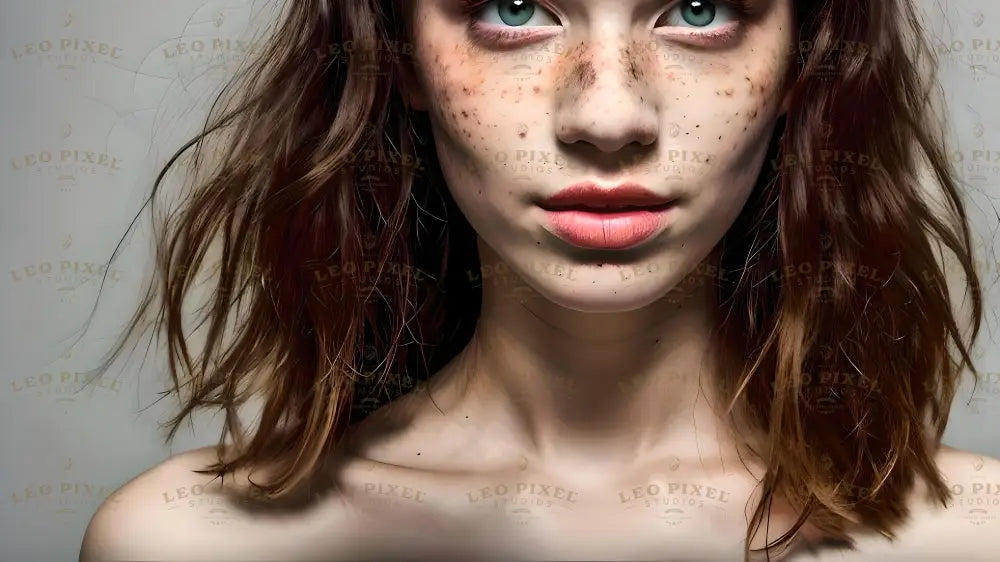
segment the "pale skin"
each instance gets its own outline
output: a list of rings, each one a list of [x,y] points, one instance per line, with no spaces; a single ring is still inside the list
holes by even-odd
[[[595,0],[554,0],[548,13],[539,8],[510,48],[475,42],[454,0],[415,0],[415,66],[405,93],[414,109],[429,112],[447,187],[476,231],[482,264],[508,273],[483,277],[483,308],[476,332],[467,348],[430,380],[429,390],[402,397],[353,428],[341,454],[329,462],[348,490],[317,499],[311,508],[283,516],[239,510],[207,484],[212,478],[189,472],[213,461],[209,448],[178,454],[126,484],[93,517],[80,555],[83,561],[143,558],[236,560],[353,558],[418,552],[441,557],[440,545],[450,545],[449,554],[494,553],[499,558],[738,560],[761,469],[717,412],[725,407],[707,383],[715,374],[709,342],[711,293],[700,280],[713,274],[700,266],[741,210],[763,164],[768,136],[786,106],[784,77],[792,36],[791,0],[761,0],[734,40],[710,40],[679,17],[681,3]],[[949,484],[961,489],[947,510],[924,501],[920,484],[909,502],[913,515],[894,544],[879,536],[859,536],[857,552],[805,548],[810,529],[783,556],[787,560],[995,559],[1000,549],[1000,506],[991,505],[989,493],[1000,502],[1000,460],[943,447],[937,461]],[[549,196],[573,182],[598,179],[614,183],[631,181],[683,198],[671,228],[636,251],[581,255],[548,234],[534,198]],[[770,540],[779,536],[793,521],[778,503],[771,520]],[[713,30],[732,25],[723,8]],[[246,474],[237,474],[231,489],[246,489]],[[480,20],[498,26],[496,8]],[[764,545],[763,532],[750,544]]]

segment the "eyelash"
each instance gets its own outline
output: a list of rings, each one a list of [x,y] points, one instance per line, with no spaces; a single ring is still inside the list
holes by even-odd
[[[470,29],[486,42],[506,46],[529,39],[533,36],[544,35],[550,35],[550,32],[542,31],[532,33],[531,27],[523,28],[512,27],[508,29],[482,28],[475,19],[481,8],[494,0],[460,0],[463,14],[467,21]],[[723,4],[732,11],[735,19],[740,25],[735,29],[712,32],[696,32],[686,33],[685,37],[700,45],[708,46],[720,42],[726,42],[742,29],[742,23],[751,16],[751,0],[713,0],[717,3]],[[546,0],[532,0],[537,6],[550,12],[554,11]],[[681,0],[678,0],[669,9],[675,9]]]

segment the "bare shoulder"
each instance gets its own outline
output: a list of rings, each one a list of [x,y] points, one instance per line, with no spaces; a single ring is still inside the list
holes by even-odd
[[[857,537],[857,550],[850,552],[824,553],[820,560],[878,561],[933,560],[994,561],[1000,559],[1000,460],[981,454],[943,446],[936,457],[938,467],[950,491],[951,497],[946,506],[932,501],[924,494],[925,486],[918,486],[910,502],[911,518],[897,533],[896,541],[891,541],[879,536]]]
[[[206,447],[177,454],[133,478],[106,499],[91,518],[81,545],[79,562],[150,559],[165,560],[240,560],[301,557],[305,559],[318,554],[335,558],[339,538],[349,536],[351,516],[344,503],[334,498],[317,501],[307,510],[273,513],[259,512],[247,498],[252,488],[246,474],[236,474],[223,480],[212,475],[195,473],[218,460],[214,447]]]
[[[952,526],[947,528],[954,533],[957,540],[982,540],[984,545],[992,546],[989,558],[994,560],[1000,557],[1000,459],[977,453],[947,447],[943,447],[938,456],[938,465],[946,482],[950,489],[951,497],[947,510],[936,510],[932,515],[938,515]]]
[[[186,528],[180,533],[186,522],[184,518],[176,516],[166,498],[179,487],[187,492],[183,483],[190,481],[198,459],[208,460],[207,450],[197,449],[173,456],[133,478],[106,499],[92,517],[85,532],[79,558],[81,562],[116,560],[157,556],[171,557],[184,547],[179,543],[190,537],[190,528]]]
[[[985,455],[944,446],[937,455],[938,467],[950,491],[951,496],[946,507],[920,498],[915,498],[911,506],[913,513],[913,523],[905,532],[905,539],[914,545],[918,545],[967,560],[997,560],[1000,556],[1000,460]]]

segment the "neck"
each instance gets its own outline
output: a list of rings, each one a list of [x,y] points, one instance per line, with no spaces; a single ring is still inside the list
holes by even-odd
[[[718,411],[725,411],[714,390],[715,373],[710,345],[714,291],[711,283],[686,283],[655,303],[627,312],[600,313],[582,312],[559,306],[522,285],[514,291],[509,284],[484,279],[482,313],[471,341],[458,358],[456,372],[463,374],[462,409],[489,423],[491,442],[505,441],[546,466],[556,465],[619,468],[657,460],[731,457],[736,444]],[[481,262],[495,271],[501,259],[480,241]]]

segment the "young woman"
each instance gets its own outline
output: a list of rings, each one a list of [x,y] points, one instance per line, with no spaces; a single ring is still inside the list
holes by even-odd
[[[175,390],[186,398],[169,435],[197,407],[223,408],[227,421],[219,446],[179,454],[130,481],[94,514],[80,559],[292,560],[406,558],[452,559],[911,560],[996,559],[999,509],[985,497],[1000,487],[1000,461],[942,447],[941,434],[983,312],[968,223],[933,103],[934,65],[909,0],[301,0],[293,2],[258,60],[227,89],[210,127],[183,150],[219,138],[214,166],[195,158],[196,188],[160,242],[161,326],[167,330]],[[219,273],[199,360],[192,359],[181,307],[209,250],[217,252]],[[960,324],[939,254],[953,260],[971,302],[971,324]],[[238,407],[259,396],[260,416],[248,430]],[[152,290],[129,326],[131,335],[152,299]]]

